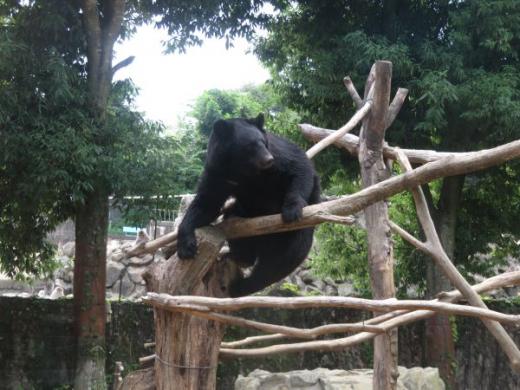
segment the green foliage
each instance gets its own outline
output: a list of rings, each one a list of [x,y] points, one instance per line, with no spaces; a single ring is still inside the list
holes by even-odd
[[[206,91],[199,97],[197,98],[190,115],[197,120],[197,130],[206,137],[209,137],[215,121],[222,118],[245,117],[255,117],[260,112],[266,109],[266,104],[258,98],[266,97],[261,95],[251,86],[238,90],[222,90],[214,89]],[[257,92],[254,96],[252,91]]]
[[[183,51],[189,46],[202,44],[203,37],[222,37],[226,39],[226,45],[230,46],[234,37],[240,37],[251,38],[256,28],[265,26],[270,17],[270,9],[262,6],[269,3],[274,10],[286,7],[288,0],[273,0],[269,1],[259,0],[232,0],[228,1],[210,0],[199,1],[181,0],[151,0],[139,1],[133,0],[128,2],[130,7],[129,14],[133,11],[147,15],[155,15],[154,24],[159,27],[168,29],[169,38],[167,45],[168,50],[172,51],[176,50]]]
[[[315,245],[310,256],[311,267],[316,274],[323,277],[329,276],[336,280],[352,280],[356,289],[364,296],[370,296],[370,284],[368,276],[368,264],[366,260],[367,243],[366,232],[358,227],[333,224],[322,224],[317,227],[315,234]],[[359,184],[346,179],[344,171],[337,171],[330,181],[330,185],[326,191],[327,195],[340,195],[352,193],[359,189]]]
[[[432,261],[429,259],[425,259],[424,255],[401,238],[397,236],[393,236],[394,248],[394,258],[395,264],[394,273],[395,283],[398,295],[405,297],[406,293],[408,287],[412,286],[416,288],[418,292],[424,292],[426,287],[425,275],[426,273],[426,261]],[[406,192],[394,196],[389,203],[389,211],[390,219],[416,237],[420,238],[422,234],[416,218],[415,205],[411,194]]]
[[[284,282],[281,286],[280,288],[295,295],[299,295],[300,294],[300,290],[298,286],[292,283],[286,282]]]
[[[356,289],[364,296],[370,296],[370,284],[368,274],[368,264],[366,258],[366,232],[357,227],[329,224],[322,224],[317,229],[315,234],[316,246],[310,257],[310,263],[314,271],[320,276],[329,276],[336,280],[352,280]]]
[[[39,11],[46,12],[44,5],[40,11],[21,7],[0,29],[0,126],[1,132],[0,157],[0,260],[3,270],[11,274],[49,272],[53,264],[46,261],[54,255],[54,248],[44,240],[46,233],[71,212],[71,198],[90,187],[89,183],[75,181],[74,176],[79,172],[91,169],[87,160],[75,166],[72,161],[89,154],[88,139],[88,120],[82,112],[84,97],[81,80],[76,71],[67,66],[57,47],[64,42],[58,41],[54,46],[49,42],[52,36],[58,35],[57,30],[77,27],[79,21],[73,17],[69,6],[62,7],[63,19],[44,21]],[[45,25],[48,31],[33,45],[31,41],[34,34],[29,27],[33,23],[36,28]]]

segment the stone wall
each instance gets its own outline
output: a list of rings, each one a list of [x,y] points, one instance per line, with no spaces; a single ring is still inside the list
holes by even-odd
[[[0,298],[0,389],[68,389],[72,381],[74,357],[72,319],[72,301],[67,299],[52,300],[9,298]],[[491,389],[511,390],[520,388],[520,375],[511,372],[506,357],[477,319],[459,319],[457,323],[457,375],[460,390],[471,389]],[[309,369],[320,367],[349,369],[370,367],[372,351],[371,344],[364,344],[358,347],[337,353],[319,353],[309,352],[259,359],[235,359],[225,360],[220,363],[218,373],[220,390],[231,390],[238,374],[247,375],[256,368],[274,372]],[[141,304],[126,302],[111,302],[107,332],[108,357],[107,372],[110,376],[115,361],[124,361],[125,373],[138,367],[138,358],[153,352],[144,348],[143,343],[153,340],[153,311]],[[301,310],[293,311],[251,310],[246,315],[257,320],[302,327],[314,327],[325,323],[358,321],[362,318],[357,310]],[[423,365],[422,327],[420,323],[400,329],[399,364],[407,367]],[[505,312],[520,313],[520,304],[508,301],[489,302],[492,308]],[[227,340],[245,337],[249,333],[242,329],[230,328],[225,336]],[[516,341],[520,346],[520,330],[510,329]]]

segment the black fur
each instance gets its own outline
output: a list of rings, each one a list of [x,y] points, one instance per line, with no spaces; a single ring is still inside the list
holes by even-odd
[[[189,208],[179,228],[178,239],[178,257],[185,259],[194,257],[196,252],[195,229],[209,224],[217,217],[225,201],[231,196],[236,197],[236,202],[225,214],[226,219],[231,216],[252,217],[281,213],[284,222],[291,222],[301,218],[303,206],[318,203],[320,199],[320,191],[319,180],[311,163],[301,149],[292,143],[263,129],[263,115],[253,119],[233,119],[217,121],[210,137],[205,168],[198,187],[196,196]],[[230,296],[240,296],[250,294],[260,290],[290,274],[306,257],[312,245],[313,228],[306,228],[301,230],[230,240],[231,258],[243,264],[254,265],[251,275],[236,281],[231,287]]]

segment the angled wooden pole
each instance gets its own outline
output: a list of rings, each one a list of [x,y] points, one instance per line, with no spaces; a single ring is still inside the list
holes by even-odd
[[[416,206],[418,218],[420,222],[426,238],[426,242],[419,244],[418,240],[414,241],[407,237],[406,238],[420,249],[431,256],[436,264],[455,287],[458,288],[472,306],[483,308],[488,308],[478,294],[472,289],[470,285],[453,264],[446,253],[442,245],[429,211],[425,197],[421,187],[416,187],[411,190]],[[520,351],[512,339],[500,323],[487,319],[482,319],[483,323],[489,331],[495,338],[502,349],[509,358],[511,366],[516,372],[520,371]],[[411,165],[405,154],[398,150],[398,160],[404,171],[408,172],[412,171]],[[396,231],[402,234],[402,229]]]

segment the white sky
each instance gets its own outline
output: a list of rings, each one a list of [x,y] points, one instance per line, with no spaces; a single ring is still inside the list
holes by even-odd
[[[226,50],[224,40],[209,39],[200,47],[192,47],[183,54],[163,54],[163,47],[161,43],[166,37],[166,32],[154,29],[149,26],[143,26],[129,41],[116,45],[116,56],[114,64],[131,55],[136,57],[132,64],[116,72],[115,79],[120,79],[130,77],[141,90],[136,100],[137,109],[145,114],[147,118],[161,121],[170,128],[174,129],[178,118],[188,111],[195,98],[205,90],[213,88],[226,89],[235,89],[247,84],[259,84],[270,78],[268,73],[252,53],[247,53],[249,46],[245,39],[235,40],[234,47]]]

